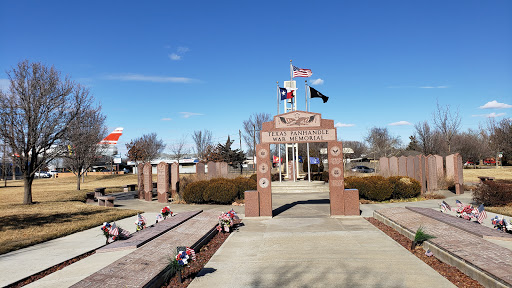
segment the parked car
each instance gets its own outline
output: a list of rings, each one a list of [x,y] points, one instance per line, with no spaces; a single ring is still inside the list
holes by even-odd
[[[367,167],[368,166],[356,166],[352,168],[351,171],[355,172],[364,173],[371,173],[375,172],[375,169]]]
[[[58,171],[56,170],[52,170],[48,172],[50,176],[50,177],[54,177],[54,176],[58,175]]]
[[[472,161],[467,161],[463,164],[465,165],[463,166],[474,165],[476,164]]]
[[[486,165],[496,164],[496,163],[495,159],[485,159],[484,162],[485,166]]]
[[[51,176],[48,172],[44,171],[39,171],[41,172],[35,172],[35,177],[40,178],[50,178]]]

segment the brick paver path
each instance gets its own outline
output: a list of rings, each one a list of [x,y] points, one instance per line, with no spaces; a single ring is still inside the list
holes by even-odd
[[[437,220],[460,229],[473,234],[480,237],[493,239],[504,240],[512,241],[512,234],[507,233],[503,231],[487,227],[480,224],[474,220],[470,221],[437,211],[433,209],[428,208],[412,207],[405,207],[412,211]],[[488,218],[483,221],[490,221]]]
[[[213,230],[218,223],[219,211],[210,210],[201,213],[144,245],[133,252],[70,287],[145,287],[155,282],[158,278],[158,274],[168,265],[169,261],[175,254],[177,246],[186,246],[194,248],[194,244],[206,235],[209,231]]]
[[[183,223],[189,219],[197,215],[203,211],[201,210],[197,211],[183,212],[174,216],[155,224],[155,225],[134,233],[133,236],[128,239],[124,240],[116,241],[101,248],[96,251],[99,252],[108,252],[112,251],[137,248],[168,231]]]
[[[512,251],[490,242],[480,237],[421,214],[417,213],[405,208],[386,208],[374,212],[377,213],[404,227],[414,234],[419,227],[423,227],[425,232],[438,237],[428,241],[445,250],[459,258],[485,272],[490,276],[498,280],[500,279],[505,285],[512,286]]]

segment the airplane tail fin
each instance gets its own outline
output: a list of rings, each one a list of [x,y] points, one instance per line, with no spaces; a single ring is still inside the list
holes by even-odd
[[[101,141],[100,140],[99,144],[109,144],[116,145],[120,136],[122,135],[123,128],[122,127],[118,127],[106,137]]]

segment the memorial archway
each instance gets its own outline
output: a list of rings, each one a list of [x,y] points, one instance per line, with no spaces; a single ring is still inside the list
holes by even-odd
[[[330,216],[345,215],[359,215],[359,195],[357,190],[350,189],[344,190],[342,143],[337,140],[337,133],[333,120],[322,119],[321,114],[303,111],[294,111],[274,116],[273,121],[263,123],[260,133],[260,144],[256,145],[257,169],[257,190],[245,192],[245,217],[257,217],[261,216],[272,217],[271,163],[270,158],[270,144],[327,142],[329,170],[329,188],[330,210]]]

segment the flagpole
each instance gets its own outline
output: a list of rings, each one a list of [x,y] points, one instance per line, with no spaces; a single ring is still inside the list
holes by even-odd
[[[278,81],[276,81],[277,91],[277,114],[275,115],[278,115],[280,110],[280,106],[279,99],[280,93]]]
[[[305,80],[305,100],[306,110],[308,113],[309,109],[308,111],[308,106],[307,91],[307,80]]]

